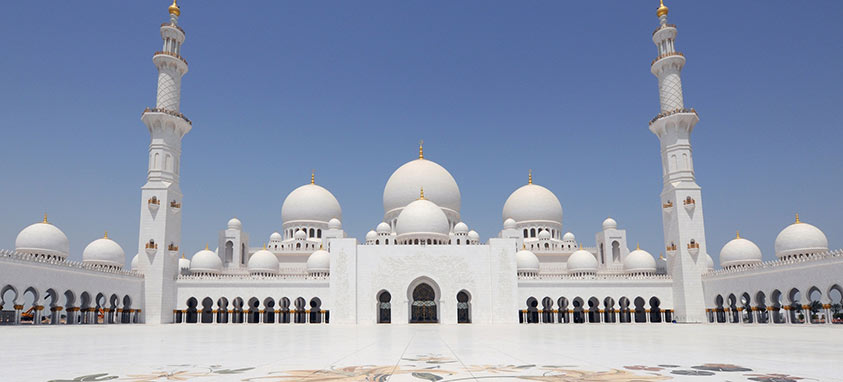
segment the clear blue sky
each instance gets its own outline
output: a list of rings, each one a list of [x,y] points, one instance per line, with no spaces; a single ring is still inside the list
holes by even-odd
[[[182,51],[191,67],[183,82],[182,110],[194,123],[182,146],[183,248],[189,255],[215,240],[230,216],[240,217],[256,246],[281,227],[280,206],[287,192],[309,181],[310,169],[317,169],[317,182],[332,191],[343,206],[344,228],[358,239],[382,220],[382,190],[392,170],[417,156],[417,141],[424,138],[426,157],[447,167],[461,187],[463,220],[486,240],[501,228],[501,210],[507,195],[526,182],[528,168],[533,168],[535,182],[553,190],[564,205],[564,227],[590,246],[603,218],[611,214],[627,232],[629,241],[657,255],[663,247],[660,205],[661,175],[658,139],[647,130],[647,123],[659,110],[656,81],[648,68],[657,51],[651,40],[658,1],[381,1],[327,2],[183,0],[181,24],[188,34]],[[693,136],[696,174],[702,189],[709,251],[714,258],[736,230],[759,245],[766,259],[772,259],[774,237],[799,211],[803,220],[824,229],[833,248],[843,247],[843,149],[843,1],[697,1],[669,1],[671,22],[679,25],[678,49],[689,59],[683,73],[686,105],[697,109],[701,117]],[[149,133],[139,119],[142,109],[155,103],[156,71],[150,56],[162,46],[157,26],[167,20],[168,1],[7,2],[0,17],[5,52],[0,62],[3,148],[0,152],[0,247],[11,248],[18,230],[40,220],[43,212],[70,237],[72,258],[79,259],[84,246],[107,231],[132,257],[136,252],[141,186],[145,182]]]

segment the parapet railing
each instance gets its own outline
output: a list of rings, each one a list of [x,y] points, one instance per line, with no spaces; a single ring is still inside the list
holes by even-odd
[[[596,274],[580,274],[558,273],[548,274],[550,273],[537,273],[539,274],[519,275],[518,280],[671,280],[670,275],[664,274],[624,274],[618,273]]]
[[[153,56],[158,55],[165,55],[170,56],[176,58],[180,60],[185,64],[187,65],[187,61],[181,56],[175,53],[164,51],[156,51],[153,55]]]
[[[843,249],[832,250],[820,253],[795,257],[791,257],[784,259],[772,260],[760,263],[746,265],[738,267],[733,267],[709,271],[702,276],[707,277],[711,277],[725,275],[745,273],[782,267],[798,264],[810,263],[825,260],[838,260],[843,261]]]
[[[674,24],[663,24],[658,27],[653,31],[652,35],[654,35],[659,31],[663,29],[670,28],[676,28],[676,25]]]
[[[186,32],[179,26],[175,24],[167,22],[161,24],[162,27],[166,26],[168,27],[172,27],[178,29],[181,33],[186,35]]]
[[[679,56],[683,57],[685,56],[681,52],[677,52],[673,51],[675,52],[669,52],[661,54],[651,61],[651,66],[660,60],[671,56]]]
[[[330,280],[329,273],[325,272],[312,274],[306,273],[288,273],[270,274],[266,273],[254,274],[239,273],[221,273],[217,274],[207,273],[200,273],[184,275],[178,275],[177,280]]]
[[[186,117],[181,113],[161,108],[150,108],[148,107],[144,109],[144,113],[149,112],[154,112],[163,113],[178,117],[184,120],[189,124],[192,125],[192,122]]]
[[[49,259],[41,255],[27,254],[9,250],[0,249],[0,259],[19,262],[36,263],[58,268],[64,268],[79,269],[101,273],[112,274],[139,278],[143,278],[142,274],[138,272],[111,267],[86,263],[77,261],[61,260],[53,258]]]
[[[649,125],[651,125],[656,121],[659,119],[672,115],[682,113],[690,113],[697,114],[697,113],[694,108],[686,109],[688,108],[682,108],[680,109],[676,109],[660,113],[652,119],[649,123]]]

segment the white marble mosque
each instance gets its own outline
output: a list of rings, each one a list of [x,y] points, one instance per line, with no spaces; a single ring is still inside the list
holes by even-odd
[[[553,192],[525,176],[525,184],[513,191],[502,207],[501,229],[497,237],[483,238],[462,221],[460,185],[444,166],[425,156],[421,144],[416,158],[403,164],[396,158],[396,169],[386,180],[383,195],[384,216],[362,240],[345,235],[341,203],[312,176],[309,182],[291,191],[282,204],[280,229],[269,237],[253,241],[240,220],[233,218],[218,232],[215,248],[206,247],[188,258],[181,256],[182,193],[179,187],[181,142],[193,125],[180,111],[180,91],[188,66],[181,49],[186,34],[177,23],[182,11],[175,2],[169,7],[169,20],[159,27],[164,47],[152,56],[159,73],[156,106],[144,110],[141,119],[150,132],[147,182],[141,187],[138,247],[130,250],[132,269],[124,269],[126,251],[105,235],[85,247],[81,262],[69,261],[68,237],[46,218],[19,231],[14,250],[0,250],[0,323],[41,325],[146,324],[343,324],[362,325],[418,323],[459,324],[694,323],[730,323],[827,325],[843,323],[843,250],[829,250],[827,238],[820,229],[799,219],[785,223],[775,242],[775,261],[763,262],[761,249],[749,239],[738,235],[711,256],[705,231],[701,188],[696,181],[690,136],[699,118],[697,112],[684,104],[680,73],[686,60],[675,44],[678,26],[668,23],[668,8],[662,4],[652,39],[658,50],[650,68],[659,85],[660,109],[648,126],[661,144],[663,187],[658,205],[663,217],[664,247],[651,249],[667,255],[657,258],[644,249],[631,247],[622,223],[607,217],[592,238],[578,238],[563,228],[563,206]]]

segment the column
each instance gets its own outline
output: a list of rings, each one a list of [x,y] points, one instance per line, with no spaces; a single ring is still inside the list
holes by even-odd
[[[14,322],[15,326],[20,324],[21,316],[21,312],[23,308],[23,305],[19,305],[15,304],[13,307],[15,311],[15,315]]]
[[[218,310],[212,310],[212,323],[215,324],[216,324],[218,320],[217,316],[218,314]]]
[[[823,309],[825,316],[825,324],[829,324],[829,326],[832,322],[832,317],[830,309],[831,308],[831,304],[823,304]]]
[[[51,318],[50,323],[51,325],[55,325],[59,323],[60,317],[60,312],[62,309],[61,307],[53,306],[55,307],[51,307]]]
[[[35,305],[37,306],[33,306],[33,324],[35,325],[39,325],[41,321],[41,311],[42,311],[44,307],[43,306],[39,306]]]
[[[810,324],[811,322],[811,317],[810,305],[803,305],[802,308],[804,318],[805,316],[804,324]]]

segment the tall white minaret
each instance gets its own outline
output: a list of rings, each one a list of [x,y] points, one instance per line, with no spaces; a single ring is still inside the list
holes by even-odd
[[[668,9],[662,2],[657,11],[660,25],[653,34],[653,40],[658,49],[658,55],[651,65],[651,72],[658,78],[661,112],[649,123],[649,128],[660,140],[663,171],[663,190],[661,194],[661,205],[663,213],[663,228],[668,260],[672,263],[671,274],[673,281],[674,319],[680,322],[705,322],[705,305],[701,275],[707,270],[706,257],[706,244],[701,193],[701,187],[695,182],[690,135],[699,118],[695,110],[685,108],[680,74],[686,60],[684,56],[675,49],[676,26],[667,23]]]
[[[142,188],[138,254],[140,270],[145,274],[145,284],[143,313],[147,323],[168,323],[172,321],[176,300],[175,279],[178,273],[178,254],[181,237],[181,219],[182,195],[179,184],[179,170],[182,138],[191,130],[191,122],[179,112],[181,79],[188,69],[186,61],[180,56],[180,48],[185,38],[185,32],[177,25],[180,9],[174,0],[169,9],[170,20],[159,28],[163,41],[163,49],[153,54],[153,61],[158,70],[158,82],[156,107],[145,109],[142,118],[151,135],[147,181]]]

